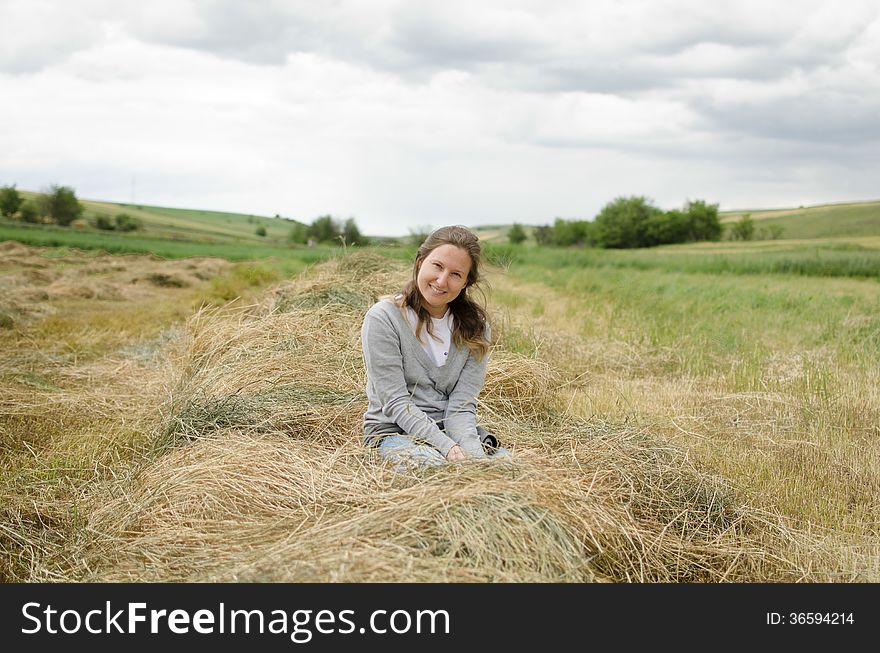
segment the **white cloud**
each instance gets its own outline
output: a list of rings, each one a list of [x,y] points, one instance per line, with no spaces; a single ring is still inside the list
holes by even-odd
[[[70,183],[86,197],[129,200],[134,175],[139,202],[288,215],[307,220],[323,213],[354,215],[367,233],[406,233],[408,227],[446,222],[547,221],[557,215],[589,217],[617,194],[646,194],[668,207],[698,196],[733,207],[874,197],[880,100],[880,5],[877,1],[772,3],[750,1],[711,5],[697,1],[499,2],[234,2],[230,0],[156,0],[150,3],[91,0],[67,2],[0,0],[0,20],[15,27],[0,47],[0,123],[10,126],[0,156],[0,181],[34,189],[51,182]]]

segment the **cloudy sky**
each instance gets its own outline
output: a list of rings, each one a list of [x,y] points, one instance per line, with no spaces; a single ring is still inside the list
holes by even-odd
[[[0,183],[37,191],[52,183],[73,186],[83,198],[287,216],[307,222],[325,213],[355,218],[365,234],[403,235],[414,229],[445,224],[550,223],[555,217],[592,218],[605,203],[620,195],[647,195],[661,208],[674,208],[689,199],[705,199],[727,208],[781,207],[880,198],[880,0],[752,0],[711,3],[699,0],[283,0],[0,0]]]

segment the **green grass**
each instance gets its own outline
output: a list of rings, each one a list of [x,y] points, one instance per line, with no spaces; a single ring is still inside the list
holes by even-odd
[[[46,225],[28,225],[0,220],[0,241],[13,240],[29,245],[43,247],[76,248],[86,250],[101,250],[112,254],[135,253],[150,253],[165,258],[177,259],[198,256],[211,256],[235,261],[268,258],[293,259],[309,263],[324,260],[338,253],[340,248],[324,247],[288,247],[246,242],[209,242],[193,240],[155,237],[142,232],[123,233],[95,231]]]
[[[879,237],[880,233],[880,201],[834,204],[784,209],[765,209],[724,211],[720,215],[721,222],[727,227],[748,213],[755,222],[756,238],[761,238],[768,227],[775,225],[782,227],[782,238],[789,240],[810,239]],[[512,224],[474,226],[473,230],[487,243],[500,246],[508,244],[507,234]],[[526,243],[533,244],[534,226],[523,225],[529,239]],[[544,225],[552,225],[553,219],[542,220]],[[580,216],[576,219],[592,219],[593,216]]]
[[[849,237],[880,236],[880,202],[864,202],[866,203],[835,204],[775,211],[740,211],[725,213],[722,217],[722,221],[728,223],[736,221],[745,213],[750,213],[757,230],[777,224],[784,229],[782,237],[786,239],[805,239]]]
[[[728,368],[731,360],[738,360],[738,374],[748,367],[758,368],[768,360],[769,354],[797,356],[804,353],[824,351],[839,361],[863,368],[873,365],[880,353],[880,287],[876,283],[850,279],[808,279],[786,276],[723,276],[665,270],[613,269],[598,267],[549,268],[533,265],[513,267],[511,273],[516,279],[543,284],[567,294],[578,304],[597,307],[594,312],[578,317],[583,335],[628,343],[654,351],[665,350],[669,364],[680,373],[717,373]]]
[[[749,275],[775,274],[826,277],[880,278],[880,249],[855,243],[817,242],[808,244],[775,242],[760,248],[750,243],[724,243],[709,248],[707,244],[650,248],[635,250],[564,249],[488,244],[485,250],[487,260],[506,267],[513,265],[532,265],[550,269],[577,268],[656,270],[691,273]]]
[[[202,210],[181,209],[137,204],[118,203],[79,199],[85,210],[77,224],[87,225],[97,214],[111,218],[120,213],[125,213],[141,221],[143,228],[140,234],[152,237],[173,238],[212,243],[245,243],[283,245],[295,223],[294,221],[250,214]],[[21,195],[27,199],[33,199],[38,193],[20,190]],[[259,225],[266,229],[266,237],[256,236],[256,230]]]

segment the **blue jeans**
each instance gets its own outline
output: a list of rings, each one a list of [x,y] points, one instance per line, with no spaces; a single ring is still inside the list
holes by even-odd
[[[400,471],[409,467],[442,465],[447,462],[444,456],[436,449],[430,445],[417,443],[405,435],[392,435],[384,436],[378,446],[378,450],[381,456],[387,461],[395,463],[395,470]],[[487,458],[492,459],[502,459],[511,455],[506,448],[499,448]]]

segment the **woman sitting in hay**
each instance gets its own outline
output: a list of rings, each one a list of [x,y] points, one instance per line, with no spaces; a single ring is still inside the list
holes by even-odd
[[[366,314],[361,331],[363,352],[367,374],[368,409],[364,416],[364,444],[377,447],[382,456],[400,467],[506,456],[507,449],[498,449],[496,439],[476,423],[476,399],[484,384],[490,341],[489,327],[485,309],[472,299],[467,291],[480,281],[481,250],[477,236],[461,225],[436,229],[417,250],[412,278],[398,294],[379,300]]]

